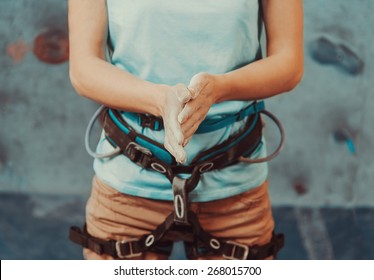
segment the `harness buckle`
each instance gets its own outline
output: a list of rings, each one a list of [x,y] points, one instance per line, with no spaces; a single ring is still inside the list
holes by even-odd
[[[233,241],[228,241],[225,243],[232,245],[233,245],[232,248],[230,255],[223,254],[223,256],[225,259],[232,260],[246,260],[248,256],[249,252],[249,247],[246,245],[241,244]],[[243,251],[242,257],[240,258],[235,257],[235,255],[239,249]]]
[[[153,130],[158,130],[159,126],[158,124],[156,128],[156,124],[157,120],[156,120],[151,117],[147,115],[140,115],[140,126],[152,129]]]
[[[130,142],[126,147],[126,151],[130,156],[131,152],[131,149],[134,148],[134,149],[143,153],[149,156],[152,156],[152,152],[148,149],[144,147],[139,145],[138,143],[134,142]]]
[[[209,162],[205,163],[202,165],[201,166],[199,169],[200,174],[201,173],[204,173],[211,170],[214,166],[214,163],[212,162]]]
[[[159,163],[155,162],[151,163],[151,168],[157,172],[162,173],[160,174],[164,174],[168,171],[167,170],[164,166]]]
[[[133,238],[127,240],[117,241],[115,245],[117,256],[122,259],[126,258],[130,258],[137,257],[142,255],[142,252],[136,253],[134,253],[133,244],[132,242],[135,241],[140,241],[137,239]],[[122,254],[121,248],[124,244],[128,244],[128,246],[130,253],[128,254]]]

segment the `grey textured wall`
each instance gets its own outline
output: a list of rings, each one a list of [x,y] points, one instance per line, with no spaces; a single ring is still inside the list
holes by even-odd
[[[267,100],[267,105],[284,123],[287,133],[287,144],[283,153],[270,164],[271,195],[277,230],[286,234],[286,245],[279,255],[280,259],[374,259],[373,233],[374,200],[373,125],[374,117],[373,78],[374,36],[372,31],[374,0],[304,0],[305,16],[305,73],[303,81],[293,92]],[[0,259],[82,259],[81,248],[67,241],[69,225],[82,225],[84,218],[84,205],[89,191],[92,172],[92,160],[85,152],[83,143],[84,129],[97,105],[76,95],[68,80],[68,62],[52,64],[43,61],[56,62],[63,59],[67,33],[66,14],[67,0],[0,0]],[[269,136],[269,150],[276,145],[278,137],[274,126],[269,123],[267,129]],[[44,33],[47,43],[38,48],[43,52],[35,54],[35,44]],[[185,258],[180,246],[176,246],[173,258]]]
[[[34,41],[37,36],[49,30],[57,32],[62,31],[67,34],[67,1],[61,0],[0,0],[0,63],[1,67],[0,82],[0,117],[0,190],[46,193],[71,194],[81,194],[88,191],[92,174],[92,161],[86,153],[83,144],[83,135],[86,124],[95,108],[95,104],[76,95],[70,84],[68,73],[68,63],[51,64],[40,61],[34,54]]]
[[[374,9],[374,2],[369,0],[352,1],[348,0],[305,0],[304,4],[305,10],[305,73],[303,81],[292,93],[276,97],[268,101],[268,106],[284,123],[287,133],[287,145],[283,153],[270,164],[271,195],[274,205],[333,206],[372,206],[374,197],[373,128],[374,112],[370,109],[374,106],[373,89],[373,35],[374,17],[370,14]],[[97,105],[76,95],[69,82],[68,75],[68,63],[50,64],[40,61],[33,52],[35,38],[47,30],[58,30],[66,32],[66,0],[0,0],[0,190],[31,193],[64,194],[88,194],[92,172],[92,161],[84,150],[83,137],[85,126]],[[276,144],[276,131],[269,125],[270,148]]]
[[[305,0],[304,4],[305,14],[305,73],[303,81],[293,93],[275,98],[267,103],[276,112],[283,121],[287,130],[288,144],[283,154],[272,163],[273,201],[278,205],[289,204],[303,206],[364,206],[373,205],[374,191],[374,164],[373,160],[374,144],[374,114],[372,109],[374,105],[373,87],[374,35],[372,31],[374,2],[369,0],[354,1],[344,0]]]

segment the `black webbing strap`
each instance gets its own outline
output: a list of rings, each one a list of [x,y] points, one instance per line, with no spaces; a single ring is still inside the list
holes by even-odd
[[[189,199],[188,197],[189,191],[187,188],[187,183],[188,181],[177,176],[175,176],[172,185],[174,197],[174,222],[177,224],[185,225],[189,225],[188,217],[189,203]]]
[[[151,251],[163,254],[170,254],[173,241],[167,240],[161,240],[174,224],[174,216],[172,212],[165,220],[165,221],[149,234],[144,235],[138,239],[132,238],[124,240],[104,240],[91,236],[87,231],[85,225],[83,230],[75,226],[71,227],[69,233],[69,239],[73,242],[83,247],[91,250],[100,255],[104,254],[112,256],[114,258],[132,258],[140,256],[145,252],[150,250]]]
[[[156,117],[151,115],[143,114],[138,114],[138,116],[140,120],[139,124],[143,127],[150,128],[150,129],[158,131],[163,129],[163,122],[162,118]]]
[[[216,255],[218,254],[223,256],[223,258],[231,260],[262,260],[271,257],[276,258],[279,251],[284,245],[284,234],[277,234],[273,233],[272,238],[270,242],[264,245],[257,245],[249,246],[238,243],[232,241],[228,241],[220,243],[221,248],[218,250],[212,249],[211,246],[205,244],[201,242],[196,241],[190,242],[184,242],[186,255],[190,259],[212,255]]]
[[[100,255],[105,254],[112,255],[113,252],[115,252],[115,247],[116,241],[112,240],[105,241],[94,237],[88,234],[85,230],[85,226],[83,230],[82,230],[78,227],[74,226],[70,228],[69,235],[69,239],[73,242],[91,250]]]
[[[203,230],[198,220],[197,215],[191,211],[189,213],[189,219],[196,237],[196,241],[186,244],[195,248],[194,250],[187,252],[189,258],[197,257],[199,252],[199,241],[208,252],[210,251],[217,255],[222,255],[225,259],[242,260],[250,259],[253,260],[260,260],[272,256],[276,257],[277,252],[284,246],[284,234],[273,234],[271,240],[268,244],[262,245],[247,246],[236,242],[223,240],[215,237]]]
[[[189,226],[174,224],[174,213],[169,214],[165,221],[149,234],[144,235],[138,239],[130,239],[121,241],[113,240],[102,240],[91,236],[88,232],[77,227],[71,227],[69,237],[71,241],[91,250],[100,255],[104,254],[112,256],[114,258],[130,258],[137,257],[150,250],[162,254],[169,254],[172,241],[166,238],[168,233],[178,229],[190,234],[195,238],[185,241],[186,251],[188,258],[194,258],[205,255],[209,252],[218,255],[222,255],[224,259],[241,260],[256,260],[265,259],[271,256],[275,258],[278,252],[284,246],[284,234],[273,234],[270,242],[264,245],[247,246],[239,243],[215,238],[211,235],[203,230],[195,213],[189,210],[188,215]]]

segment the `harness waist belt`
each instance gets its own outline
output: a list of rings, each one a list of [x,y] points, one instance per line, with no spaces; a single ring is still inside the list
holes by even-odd
[[[194,132],[198,134],[211,132],[225,127],[234,123],[242,120],[246,117],[264,110],[265,106],[263,101],[256,101],[234,114],[229,114],[225,115],[220,118],[205,119],[200,125],[196,132]],[[124,116],[130,120],[134,121],[140,125],[140,126],[149,128],[153,130],[159,131],[163,129],[163,122],[162,118],[156,117],[152,115],[146,114],[141,114],[129,112],[121,112]]]
[[[189,180],[197,182],[200,174],[215,169],[220,169],[238,162],[238,158],[242,156],[249,156],[261,144],[262,134],[262,124],[259,114],[251,115],[242,131],[230,137],[224,142],[205,151],[196,156],[188,166],[182,165],[177,165],[176,161],[166,149],[159,143],[137,132],[127,124],[118,111],[107,108],[102,111],[100,118],[108,141],[115,147],[119,147],[122,153],[135,163],[144,168],[158,172],[165,175],[172,184],[175,174],[193,174]]]

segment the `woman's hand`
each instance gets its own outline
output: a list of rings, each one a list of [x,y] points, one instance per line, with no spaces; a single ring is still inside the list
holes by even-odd
[[[167,150],[175,157],[176,161],[180,163],[184,163],[187,157],[184,149],[182,145],[184,143],[185,139],[182,132],[180,123],[178,121],[178,116],[182,110],[185,104],[190,100],[191,96],[190,92],[184,84],[178,84],[174,86],[165,86],[164,104],[161,115],[163,119],[164,126],[165,132],[165,138],[164,145]]]
[[[201,72],[193,76],[188,87],[188,89],[191,95],[191,100],[184,106],[183,110],[179,113],[178,118],[184,138],[183,147],[187,145],[189,141],[196,131],[201,123],[205,118],[208,112],[211,107],[216,101],[217,84],[217,80],[216,76],[206,73]]]

